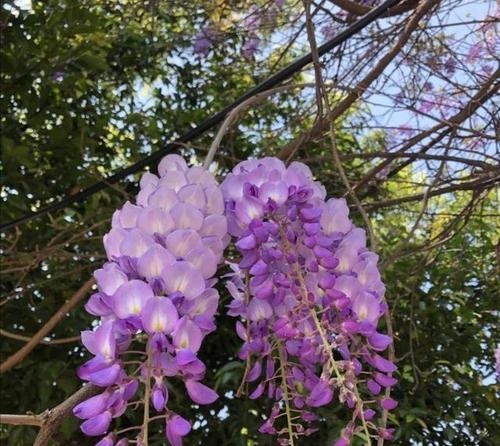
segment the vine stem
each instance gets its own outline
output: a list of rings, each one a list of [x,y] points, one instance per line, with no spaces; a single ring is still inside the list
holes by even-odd
[[[284,395],[285,404],[285,408],[287,420],[288,431],[290,442],[290,446],[294,446],[293,430],[292,425],[292,419],[289,401],[288,386],[286,378],[285,363],[285,359],[282,345],[278,340],[278,348],[280,364],[280,369],[282,380],[282,384]]]
[[[147,375],[145,384],[144,405],[144,410],[142,432],[142,436],[143,446],[148,446],[149,442],[148,437],[148,431],[150,418],[149,415],[149,404],[151,389],[151,370],[152,354],[150,349],[148,349],[148,353],[146,366],[147,370]]]

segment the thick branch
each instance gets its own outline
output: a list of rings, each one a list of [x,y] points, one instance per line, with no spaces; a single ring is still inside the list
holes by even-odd
[[[352,0],[328,0],[332,3],[351,14],[359,16],[364,15],[371,11],[372,8],[358,3]],[[398,15],[409,11],[415,8],[420,0],[409,0],[399,5],[397,5],[389,9],[382,17],[388,17]]]
[[[37,426],[42,426],[42,420],[39,415],[24,415],[4,414],[0,414],[0,424],[20,425]]]
[[[0,424],[39,426],[40,430],[34,442],[33,446],[46,446],[51,438],[58,430],[63,421],[71,414],[74,407],[81,402],[93,396],[98,393],[99,387],[89,384],[87,384],[54,408],[46,410],[40,414],[36,415],[18,415],[4,414],[0,415]]]
[[[46,336],[50,334],[60,321],[65,317],[67,313],[81,301],[92,287],[94,283],[94,279],[90,279],[63,305],[59,309],[23,347],[13,354],[0,364],[0,373],[4,373],[25,359],[31,352]]]

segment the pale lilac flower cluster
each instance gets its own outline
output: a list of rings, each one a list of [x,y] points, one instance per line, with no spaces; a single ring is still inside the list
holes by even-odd
[[[81,426],[82,431],[89,436],[99,436],[108,433],[112,419],[122,415],[138,390],[140,381],[144,384],[144,401],[139,398],[135,407],[144,404],[145,420],[143,426],[137,426],[136,443],[147,444],[147,428],[150,402],[158,414],[154,417],[164,419],[166,436],[172,446],[179,446],[191,427],[188,421],[167,408],[168,396],[166,380],[176,377],[183,381],[188,395],[195,404],[209,404],[217,399],[217,394],[200,382],[205,375],[205,365],[197,356],[204,337],[215,329],[214,317],[219,299],[218,293],[214,288],[216,271],[228,239],[222,194],[213,176],[201,167],[189,167],[179,155],[168,155],[158,165],[159,176],[147,172],[140,181],[141,189],[134,204],[128,202],[113,215],[111,230],[103,239],[109,261],[94,274],[99,291],[92,295],[86,305],[87,312],[101,318],[99,326],[95,330],[82,332],[82,343],[95,356],[79,368],[79,376],[84,380],[104,388],[104,392],[78,405],[74,410],[75,415],[84,420]],[[99,442],[99,446],[122,446],[128,444],[127,438],[117,439],[122,432],[111,432]],[[133,432],[134,428],[128,428],[126,433]]]
[[[296,438],[314,432],[315,408],[328,405],[335,398],[352,410],[353,416],[336,445],[347,445],[355,434],[391,439],[392,429],[379,429],[374,421],[377,414],[396,407],[396,401],[382,396],[382,390],[394,386],[396,366],[380,354],[392,343],[392,338],[377,331],[378,321],[387,310],[383,298],[385,289],[377,267],[377,256],[366,249],[365,231],[352,225],[345,199],[331,199],[325,202],[325,189],[314,180],[307,166],[294,162],[288,168],[277,158],[265,158],[260,160],[248,160],[237,165],[221,185],[226,207],[229,233],[237,238],[236,246],[242,255],[238,265],[232,265],[234,272],[227,285],[233,299],[229,306],[229,315],[241,317],[237,324],[237,333],[244,342],[239,356],[248,362],[244,380],[252,387],[250,398],[258,398],[265,394],[275,402],[269,418],[260,429],[262,433],[277,434],[281,445],[293,445]]]

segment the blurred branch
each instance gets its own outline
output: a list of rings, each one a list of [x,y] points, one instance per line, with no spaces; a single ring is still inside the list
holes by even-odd
[[[451,192],[462,190],[481,190],[494,187],[496,185],[500,184],[500,168],[496,168],[483,176],[473,181],[463,183],[455,185],[452,185],[438,189],[433,190],[428,193],[429,197],[441,195]],[[376,210],[381,208],[393,206],[409,202],[422,200],[426,194],[420,193],[412,195],[390,199],[372,203],[367,203],[363,206],[370,210]]]
[[[4,373],[25,359],[31,352],[57,325],[66,315],[67,313],[81,301],[92,287],[95,279],[91,278],[84,283],[80,288],[41,328],[23,347],[13,354],[0,364],[0,373]]]
[[[46,345],[57,345],[76,342],[80,340],[80,335],[77,336],[46,340],[43,339],[38,343]],[[11,339],[28,342],[31,341],[32,337],[10,332],[2,329],[0,329],[0,335]]]
[[[52,437],[57,431],[64,420],[71,415],[73,409],[76,405],[98,393],[99,389],[96,385],[87,384],[54,408],[46,410],[40,414],[36,415],[20,415],[4,414],[0,415],[0,424],[40,426],[40,430],[34,442],[33,446],[46,446]]]

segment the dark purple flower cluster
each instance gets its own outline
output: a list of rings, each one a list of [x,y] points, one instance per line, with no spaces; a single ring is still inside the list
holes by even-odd
[[[189,167],[179,155],[168,155],[159,164],[159,177],[148,172],[141,178],[141,188],[135,204],[128,202],[114,214],[110,232],[103,239],[109,261],[94,274],[99,291],[92,295],[86,305],[87,312],[102,319],[95,330],[82,332],[82,343],[95,356],[79,368],[79,376],[84,380],[104,388],[104,392],[76,406],[74,410],[75,415],[84,420],[81,426],[82,431],[89,436],[99,436],[108,433],[112,419],[121,416],[129,404],[144,405],[144,424],[137,427],[137,443],[147,445],[150,403],[166,423],[166,436],[172,446],[182,445],[182,437],[190,431],[191,423],[167,408],[168,396],[166,379],[177,377],[184,382],[187,393],[194,403],[209,404],[217,399],[217,393],[201,383],[205,373],[205,365],[197,356],[204,337],[215,329],[214,316],[217,309],[219,297],[213,286],[216,281],[213,277],[221,260],[228,239],[222,194],[213,176],[201,167]],[[111,432],[99,442],[99,446],[122,446],[128,444],[127,438],[118,439],[119,432]],[[144,399],[136,402],[131,401],[138,389],[140,381],[144,384]],[[127,433],[135,428],[126,428]]]
[[[392,343],[392,338],[377,331],[378,321],[387,310],[383,297],[385,289],[377,267],[378,256],[367,250],[364,231],[352,225],[345,199],[331,199],[325,202],[325,189],[314,180],[307,166],[294,162],[288,168],[275,157],[239,163],[222,183],[229,233],[237,238],[236,246],[242,256],[227,286],[233,298],[228,314],[240,317],[244,323],[237,321],[237,333],[244,342],[239,356],[248,363],[244,379],[254,387],[249,398],[258,398],[265,394],[275,402],[269,418],[261,427],[261,432],[278,435],[280,445],[293,445],[296,438],[314,432],[315,408],[328,405],[334,398],[352,411],[352,419],[347,425],[336,445],[347,445],[355,434],[364,436],[368,445],[372,436],[392,437],[392,430],[378,428],[375,417],[384,410],[392,410],[397,404],[394,400],[381,396],[382,389],[392,388],[396,381],[392,375],[397,367],[380,354]]]

